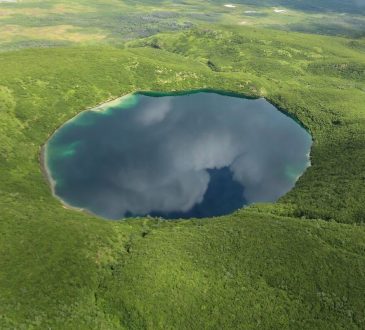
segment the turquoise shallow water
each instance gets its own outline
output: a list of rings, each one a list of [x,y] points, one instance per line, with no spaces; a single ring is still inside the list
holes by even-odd
[[[104,105],[96,111],[85,111],[62,126],[46,144],[45,164],[53,182],[55,194],[68,205],[84,209],[108,219],[119,219],[127,217],[148,215],[169,218],[209,217],[227,214],[246,205],[257,202],[273,202],[293,188],[296,181],[309,165],[309,154],[312,141],[308,132],[295,121],[278,110],[264,99],[250,99],[210,92],[197,92],[181,95],[147,94],[135,93]]]

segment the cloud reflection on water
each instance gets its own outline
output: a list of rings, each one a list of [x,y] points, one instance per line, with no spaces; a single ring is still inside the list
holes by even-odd
[[[150,214],[170,216],[203,216],[211,213],[203,211],[220,203],[227,205],[224,212],[232,211],[229,205],[234,199],[234,208],[254,202],[274,201],[291,189],[294,183],[292,172],[297,176],[308,166],[311,141],[309,134],[294,121],[277,110],[264,99],[252,100],[209,93],[199,93],[181,96],[151,97],[138,94],[138,103],[130,109],[113,110],[108,117],[96,112],[86,112],[59,130],[50,141],[48,162],[52,175],[56,182],[62,179],[63,184],[56,187],[56,194],[71,205],[82,207],[107,218],[117,219],[127,215],[143,215]],[[54,157],[58,148],[69,145],[75,141],[80,141],[71,157],[64,158]],[[95,116],[98,120],[91,120],[89,125],[75,125],[83,116]],[[221,190],[231,188],[235,191],[235,196]],[[200,205],[199,214],[188,212]],[[204,201],[205,195],[212,196],[210,202]],[[237,182],[242,185],[242,190],[236,189]],[[237,198],[241,199],[241,204],[237,205]]]

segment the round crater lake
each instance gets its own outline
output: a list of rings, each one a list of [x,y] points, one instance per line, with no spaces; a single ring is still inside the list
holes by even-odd
[[[44,148],[44,163],[54,194],[69,206],[86,210],[107,219],[118,219],[148,215],[167,219],[212,217],[227,214],[254,202],[273,202],[293,188],[298,178],[310,164],[309,155],[312,142],[310,134],[297,122],[277,109],[264,99],[251,99],[230,95],[203,91],[180,94],[133,93],[91,110],[84,111],[66,123],[51,136]]]

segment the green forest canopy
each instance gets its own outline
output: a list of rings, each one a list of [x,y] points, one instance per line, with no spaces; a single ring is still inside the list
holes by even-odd
[[[104,46],[34,49],[2,53],[0,83],[0,220],[0,328],[7,328],[158,328],[346,328],[364,328],[365,262],[365,175],[365,112],[364,43],[360,40],[353,43],[347,39],[253,29],[205,27],[174,34],[163,34],[129,43],[123,49]],[[200,88],[213,88],[254,96],[262,96],[300,120],[313,136],[312,165],[300,179],[293,191],[274,204],[255,205],[222,218],[170,222],[147,218],[116,222],[105,221],[86,214],[65,209],[52,195],[40,169],[40,148],[56,128],[77,113],[104,100],[138,90],[191,90]],[[208,63],[214,63],[214,71]]]

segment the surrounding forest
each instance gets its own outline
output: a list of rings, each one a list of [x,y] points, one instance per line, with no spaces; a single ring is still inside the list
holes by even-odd
[[[159,23],[137,24],[141,29],[151,26],[160,28],[137,37],[135,28],[127,39],[118,38],[124,30],[115,31],[117,24],[85,19],[80,21],[79,14],[50,14],[52,0],[37,5],[37,10],[45,10],[44,19],[57,15],[63,24],[74,26],[71,34],[67,28],[56,33],[47,25],[48,34],[34,25],[42,20],[30,16],[20,24],[22,14],[13,15],[8,12],[34,9],[34,2],[0,3],[0,30],[4,31],[11,25],[25,32],[13,40],[0,32],[0,221],[0,329],[332,329],[365,329],[365,38],[348,33],[349,25],[339,33],[300,33],[283,26],[269,29],[266,21],[256,25],[230,23],[234,14],[225,14],[220,22],[203,21],[195,13],[194,20],[188,21],[183,10],[178,19],[159,10],[149,14]],[[197,89],[215,89],[266,99],[301,122],[312,134],[311,166],[299,180],[293,190],[274,204],[257,204],[220,218],[172,221],[150,218],[109,221],[64,208],[53,196],[40,167],[40,148],[59,126],[81,111],[109,99],[135,91],[183,91]],[[280,5],[302,13],[303,20],[311,20],[322,11],[328,16],[354,12],[362,19],[361,2],[338,2],[340,11],[331,13],[330,1],[307,1],[304,9],[301,1],[266,1],[267,8]],[[114,1],[92,1],[89,5],[102,7],[101,14]],[[160,5],[161,1],[137,1],[136,8]],[[210,1],[207,10],[222,7],[222,1]],[[117,4],[131,10],[130,0]],[[67,18],[79,19],[79,24],[63,22]],[[251,6],[257,5],[256,1],[236,1]],[[167,6],[180,5],[185,2],[169,1]],[[170,30],[171,21],[180,26]],[[103,17],[95,8],[93,16]],[[79,1],[79,6],[86,6],[88,1]],[[93,27],[85,32],[82,24]],[[314,25],[307,23],[305,31]]]

